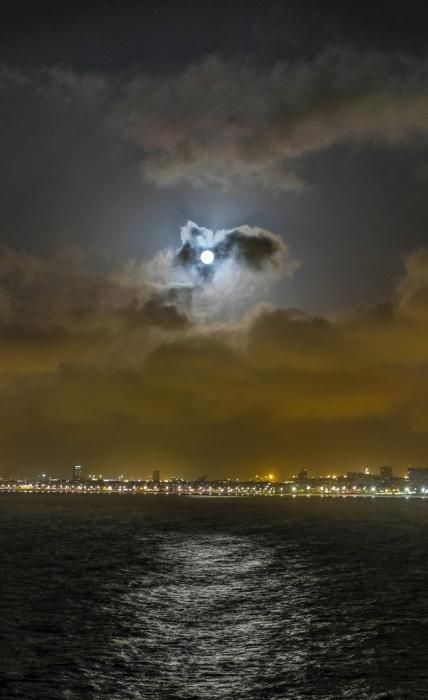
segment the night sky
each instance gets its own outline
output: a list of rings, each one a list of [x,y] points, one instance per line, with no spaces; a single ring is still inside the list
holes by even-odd
[[[319,2],[21,2],[0,8],[0,246],[0,475],[69,474],[75,462],[97,473],[143,477],[160,468],[163,475],[248,477],[261,471],[284,477],[306,467],[311,473],[341,472],[391,464],[398,473],[428,463],[428,3],[373,2],[365,11],[360,3]],[[219,252],[209,275],[198,259],[201,244]]]

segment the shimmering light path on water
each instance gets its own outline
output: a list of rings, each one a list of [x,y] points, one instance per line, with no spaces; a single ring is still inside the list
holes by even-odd
[[[339,499],[226,499],[137,497],[12,495],[0,497],[0,533],[2,624],[0,630],[0,698],[34,698],[191,699],[410,698],[428,698],[428,605],[425,586],[428,579],[428,505],[427,501]]]

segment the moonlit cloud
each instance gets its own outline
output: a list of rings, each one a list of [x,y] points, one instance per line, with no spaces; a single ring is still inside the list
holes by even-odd
[[[289,257],[287,246],[279,235],[258,227],[241,226],[234,229],[211,230],[189,221],[181,228],[181,245],[175,249],[162,250],[149,261],[136,262],[126,265],[123,272],[124,276],[134,284],[150,284],[165,301],[172,301],[177,307],[199,321],[236,317],[258,295],[266,294],[269,287],[283,272],[291,276],[299,266],[299,262]],[[206,265],[200,260],[203,250],[210,250],[214,256],[212,265]]]
[[[356,51],[327,51],[310,61],[280,62],[267,70],[240,63],[228,63],[214,57],[186,68],[182,73],[162,79],[142,75],[123,85],[114,112],[115,125],[142,147],[142,175],[162,187],[189,183],[195,186],[228,188],[239,184],[276,190],[300,188],[302,184],[299,174],[299,158],[324,150],[336,144],[377,142],[395,146],[417,133],[426,133],[428,121],[428,69],[425,61]]]
[[[214,254],[216,264],[211,270],[215,271],[232,260],[237,264],[249,270],[263,274],[268,274],[272,270],[280,271],[283,265],[286,247],[280,237],[260,228],[244,226],[229,230],[224,229],[213,232],[190,221],[182,228],[181,235],[182,244],[176,255],[176,263],[186,269],[196,268],[197,274],[204,275],[207,268],[199,268],[200,255],[203,250],[208,249]]]

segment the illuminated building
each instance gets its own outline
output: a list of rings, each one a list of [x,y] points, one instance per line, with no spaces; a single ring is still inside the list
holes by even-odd
[[[82,478],[82,467],[79,465],[75,465],[73,468],[73,480],[76,481],[80,481]]]

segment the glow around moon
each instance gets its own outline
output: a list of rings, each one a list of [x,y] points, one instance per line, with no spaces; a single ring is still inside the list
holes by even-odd
[[[202,263],[206,265],[210,265],[214,262],[214,258],[215,258],[214,254],[211,250],[207,249],[203,250],[200,256],[200,259]]]

